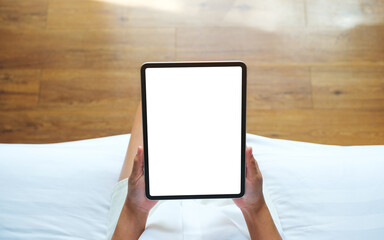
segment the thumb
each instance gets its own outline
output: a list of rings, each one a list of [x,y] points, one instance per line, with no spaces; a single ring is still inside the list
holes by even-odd
[[[257,165],[256,161],[253,156],[252,151],[252,147],[247,147],[246,150],[246,176],[249,180],[250,179],[257,175]]]
[[[137,152],[133,161],[133,165],[132,170],[130,177],[132,179],[136,181],[138,177],[140,177],[142,173],[143,169],[142,167],[143,155],[143,149],[140,145],[137,150]]]

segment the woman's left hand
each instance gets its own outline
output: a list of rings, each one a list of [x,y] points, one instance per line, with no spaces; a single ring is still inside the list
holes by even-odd
[[[146,198],[145,194],[145,190],[144,173],[143,147],[139,146],[137,150],[137,153],[135,157],[131,174],[128,180],[128,192],[126,200],[126,204],[132,209],[138,210],[148,214],[151,209],[158,201],[154,200],[150,200]]]

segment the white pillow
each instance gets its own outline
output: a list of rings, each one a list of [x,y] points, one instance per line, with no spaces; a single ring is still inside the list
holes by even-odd
[[[72,239],[78,239],[101,240],[106,238],[107,224],[111,190],[117,182],[128,144],[131,135],[120,135],[111,137],[55,144],[0,144],[0,239],[8,240],[25,239],[33,240]]]
[[[258,162],[263,175],[265,184],[278,215],[285,237],[290,240],[301,239],[336,239],[340,240],[367,239],[384,239],[384,146],[351,146],[347,147],[316,144],[273,139],[247,134],[247,144],[253,146],[254,155]]]

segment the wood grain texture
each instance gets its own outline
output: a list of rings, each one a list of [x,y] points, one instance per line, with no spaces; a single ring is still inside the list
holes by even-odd
[[[179,0],[150,1],[146,0],[0,0],[0,142],[29,143],[58,142],[129,133],[140,96],[140,80],[139,69],[142,63],[148,61],[199,60],[242,60],[248,65],[247,118],[247,132],[271,137],[329,144],[349,145],[384,144],[384,13],[384,0],[277,0],[273,1],[251,0],[203,0],[199,1]]]
[[[126,9],[117,4],[112,4],[107,2],[99,1],[69,0],[52,0],[48,9],[47,26],[48,29],[77,29],[102,28],[106,29],[121,28],[125,26],[125,15]]]
[[[47,110],[43,109],[19,111],[0,112],[1,125],[0,136],[0,142],[17,143],[40,143],[59,142],[77,140],[121,134],[130,132],[133,116],[135,109],[128,108],[116,109],[92,110],[87,109],[63,110]]]
[[[0,0],[0,24],[1,28],[12,28],[16,27],[21,28],[30,28],[34,29],[39,28],[45,28],[46,24],[47,13],[48,5],[48,0],[35,0],[31,1],[19,0]]]
[[[239,26],[244,27],[244,26],[262,30],[271,32],[281,30],[287,28],[298,28],[305,27],[306,22],[305,3],[306,0],[287,0],[261,1],[239,0],[234,2],[232,6],[227,13],[222,24],[224,26]]]
[[[138,69],[134,68],[125,71],[70,69],[72,70],[44,70],[42,76],[40,94],[39,108],[60,109],[113,109],[117,108],[124,109],[134,109],[139,101],[141,96],[140,91],[140,79]]]
[[[39,91],[40,79],[41,70],[31,69],[5,70],[0,70],[0,110],[14,110],[33,109],[37,107]]]
[[[306,0],[307,13],[308,19],[308,26],[334,28],[352,28],[358,25],[382,25],[384,18],[384,2],[381,0],[345,0],[341,1],[327,0]]]
[[[130,67],[140,67],[142,63],[150,59],[156,61],[166,61],[174,58],[174,29],[164,28],[155,29],[149,28],[138,28],[127,30],[122,29],[118,30],[45,30],[21,31],[14,29],[0,29],[0,68],[100,68],[118,68],[122,69]],[[151,37],[155,34],[156,38]]]
[[[161,1],[139,0],[122,0],[104,1],[74,0],[51,0],[48,12],[47,26],[52,29],[65,28],[77,29],[88,28],[99,28],[146,27],[179,27],[192,26],[196,27],[239,26],[249,26],[272,30],[284,27],[305,27],[305,7],[304,0],[282,0],[268,1],[230,0],[204,0],[200,1],[180,0],[167,0]],[[89,19],[95,19],[91,22]]]
[[[248,116],[247,128],[247,132],[259,134],[263,136],[309,142],[342,145],[361,145],[380,144],[384,142],[384,111],[367,111],[330,109],[324,110],[311,109],[291,110],[260,110],[250,107],[247,111]]]
[[[309,68],[303,67],[259,67],[256,65],[248,65],[247,89],[248,107],[254,110],[257,109],[301,109],[312,108],[312,98],[310,72]]]
[[[379,110],[384,111],[384,67],[315,67],[311,69],[314,108],[321,109],[340,109]]]
[[[327,28],[323,29],[302,28],[281,30],[274,32],[269,32],[251,28],[236,28],[232,27],[210,28],[185,28],[177,30],[177,48],[176,57],[181,60],[188,59],[196,60],[201,59],[207,60],[208,59],[241,59],[249,63],[255,63],[263,65],[306,65],[304,66],[331,64],[337,65],[358,64],[384,64],[384,46],[382,43],[384,39],[384,26],[373,26],[371,27],[358,27],[350,30],[342,31]]]

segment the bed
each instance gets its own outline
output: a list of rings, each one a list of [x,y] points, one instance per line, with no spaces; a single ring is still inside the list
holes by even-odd
[[[268,138],[247,133],[247,145],[253,147],[254,156],[258,161],[264,180],[264,193],[275,223],[284,239],[384,239],[384,145],[370,146],[340,146],[326,145]],[[99,240],[106,239],[111,217],[109,213],[112,189],[116,185],[130,138],[130,134],[121,135],[85,140],[51,144],[0,144],[0,238],[9,240],[24,239],[34,240],[55,239],[77,240],[82,239]],[[204,228],[204,224],[196,226],[196,218],[205,219],[209,209],[215,207],[225,207],[226,214],[234,214],[237,210],[228,206],[231,200],[205,200],[173,201],[174,207],[184,203],[184,207],[194,215],[184,215],[182,220],[176,213],[169,224],[171,228],[182,221],[184,228],[178,229],[178,239],[204,239],[203,234],[188,238],[187,232],[199,227],[201,232],[215,234],[220,240],[229,238],[223,233]],[[146,234],[154,239],[167,239],[167,236],[156,235],[156,225],[163,223],[162,214],[148,218]],[[245,228],[239,239],[249,237]],[[241,224],[243,219],[237,219]],[[231,239],[238,239],[235,235]]]

